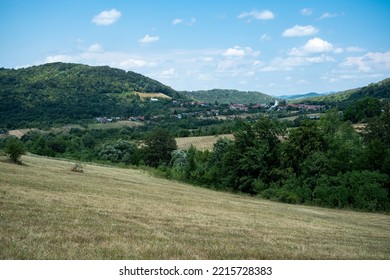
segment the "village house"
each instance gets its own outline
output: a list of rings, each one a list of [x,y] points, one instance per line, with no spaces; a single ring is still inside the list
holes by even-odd
[[[244,112],[248,111],[248,107],[242,104],[231,104],[230,107],[231,110],[233,110],[246,111]]]

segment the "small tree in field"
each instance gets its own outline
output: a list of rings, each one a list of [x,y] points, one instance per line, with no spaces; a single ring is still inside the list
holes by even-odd
[[[17,138],[13,137],[8,139],[7,140],[4,147],[4,153],[12,162],[17,163],[21,163],[21,161],[20,159],[23,154],[25,154],[25,151],[23,143]]]

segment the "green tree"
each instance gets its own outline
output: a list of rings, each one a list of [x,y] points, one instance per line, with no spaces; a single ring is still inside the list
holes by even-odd
[[[353,122],[354,123],[370,118],[381,115],[381,105],[380,101],[376,98],[370,97],[366,97],[362,99],[361,99],[350,105],[345,109],[344,114],[344,118]]]
[[[137,154],[137,149],[136,145],[130,142],[123,140],[118,140],[115,142],[109,143],[104,145],[102,149],[99,153],[99,157],[103,159],[108,160],[115,163],[119,163],[121,162],[127,164],[136,164],[138,163]]]
[[[302,172],[302,163],[312,154],[319,151],[326,151],[326,141],[323,132],[319,128],[316,122],[312,121],[303,121],[300,127],[291,130],[288,136],[287,142],[283,143],[281,157],[284,168],[292,168],[294,172],[299,176]]]
[[[144,155],[144,160],[146,164],[155,167],[159,166],[161,164],[168,164],[171,160],[172,152],[177,149],[176,139],[173,137],[167,129],[161,128],[155,128],[147,135],[144,142],[145,146],[143,149]]]
[[[273,170],[279,166],[279,161],[278,150],[279,146],[278,133],[278,127],[270,119],[263,117],[253,124],[243,123],[241,130],[234,134],[235,140],[232,146],[228,151],[224,158],[224,165],[222,169],[224,170],[224,185],[238,191],[253,194],[257,194],[257,189],[256,185],[259,179],[267,185],[273,180]]]
[[[7,140],[4,147],[4,153],[12,162],[17,163],[21,163],[21,156],[26,153],[25,152],[24,146],[22,142],[18,138],[14,137],[11,137],[7,139]]]

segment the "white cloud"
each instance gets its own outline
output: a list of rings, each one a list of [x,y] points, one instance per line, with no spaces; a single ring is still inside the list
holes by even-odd
[[[345,50],[348,52],[363,52],[364,50],[364,49],[359,47],[353,46],[351,47],[347,47]]]
[[[326,12],[316,20],[321,20],[329,18],[336,17],[337,15],[338,14],[333,14]]]
[[[304,56],[310,54],[314,54],[330,52],[335,51],[333,44],[327,41],[321,39],[321,38],[316,37],[312,39],[311,39],[303,46],[298,48],[294,48],[290,51],[289,55],[300,56]],[[340,48],[338,48],[336,52],[340,52]]]
[[[183,25],[191,26],[195,24],[196,20],[193,16],[191,19],[187,20],[185,20],[181,18],[179,18],[172,20],[172,25],[185,24]]]
[[[344,61],[339,65],[342,67],[355,69],[360,72],[370,72],[376,70],[390,70],[390,51],[385,53],[375,52],[369,52],[362,56],[358,57],[346,57]]]
[[[241,13],[238,17],[239,19],[248,18],[249,18],[249,22],[250,21],[254,19],[259,20],[270,20],[275,18],[274,14],[270,11],[269,10],[265,10],[261,11],[254,10],[250,12],[245,12]]]
[[[118,63],[117,63],[119,68],[125,69],[140,68],[147,66],[149,64],[145,61],[140,59],[127,59],[122,61]]]
[[[110,10],[103,11],[99,14],[94,16],[92,20],[92,22],[96,24],[97,25],[110,25],[117,21],[121,16],[121,12],[115,9],[112,9]]]
[[[88,52],[101,52],[103,51],[103,47],[99,44],[95,44],[91,45],[88,49]]]
[[[263,41],[267,41],[271,40],[271,38],[268,34],[264,33],[265,34],[261,35],[260,40]]]
[[[144,59],[138,57],[134,57],[132,54],[123,52],[106,52],[108,51],[92,52],[87,49],[86,51],[70,55],[64,55],[62,54],[49,56],[45,58],[45,63],[56,62],[81,63],[91,65],[106,65],[117,68],[128,70],[140,69],[156,67],[157,66],[156,62],[152,61],[148,61]]]
[[[184,20],[182,19],[177,18],[177,19],[172,20],[172,25],[175,25],[180,24],[184,22]]]
[[[296,25],[293,27],[285,30],[282,34],[283,37],[295,37],[308,36],[313,35],[319,32],[320,31],[316,28],[310,25],[304,26]]]
[[[318,56],[309,57],[307,56],[293,56],[285,58],[281,57],[277,57],[275,58],[269,63],[263,67],[259,69],[260,71],[264,72],[287,71],[291,71],[298,67],[327,62],[334,62],[334,59],[332,57],[322,54]]]
[[[222,55],[224,56],[231,57],[241,57],[245,56],[245,52],[241,47],[237,46],[235,46],[235,47],[227,49]]]
[[[254,51],[252,48],[248,47],[244,47],[236,46],[232,48],[229,48],[221,54],[226,57],[231,57],[239,58],[249,55],[247,56],[252,56],[256,57],[261,53],[258,51]]]
[[[68,63],[72,63],[77,62],[77,59],[75,57],[68,55],[53,55],[45,58],[45,63],[62,62]]]
[[[175,75],[175,68],[172,68],[165,70],[160,73],[160,76],[163,78],[173,78]]]
[[[312,15],[313,11],[313,9],[309,8],[304,8],[302,9],[301,9],[300,13],[305,16],[309,16]]]
[[[151,36],[148,34],[146,34],[143,38],[138,41],[138,42],[142,44],[146,44],[155,42],[159,40],[159,36]]]

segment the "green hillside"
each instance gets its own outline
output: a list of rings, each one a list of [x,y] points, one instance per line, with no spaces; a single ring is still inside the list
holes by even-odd
[[[23,165],[11,164],[0,156],[0,259],[169,259],[390,259],[390,219],[388,215],[335,210],[277,203],[252,197],[219,192],[153,177],[141,170],[121,169],[85,164],[83,173],[71,172],[72,162],[27,156],[23,156]]]
[[[181,93],[195,100],[203,102],[213,103],[217,102],[220,104],[229,104],[233,103],[244,104],[262,103],[273,102],[275,98],[260,92],[254,91],[242,91],[227,89],[213,89],[211,90],[187,91],[182,91]]]
[[[47,64],[20,69],[0,69],[0,122],[1,126],[9,128],[31,124],[33,122],[39,123],[52,121],[68,123],[83,119],[101,116],[116,116],[127,115],[142,112],[142,105],[138,96],[133,92],[161,93],[174,98],[180,97],[178,93],[173,89],[145,76],[129,71],[129,72],[104,66],[96,67],[78,64],[62,63],[51,63]]]
[[[377,83],[373,83],[361,88],[352,89],[331,94],[325,96],[309,98],[305,101],[309,101],[325,103],[334,103],[349,104],[355,102],[360,99],[367,97],[371,97],[381,99],[385,98],[390,99],[390,78],[381,81]],[[299,100],[300,102],[303,100]]]

